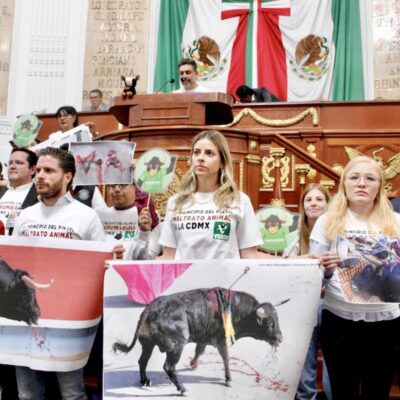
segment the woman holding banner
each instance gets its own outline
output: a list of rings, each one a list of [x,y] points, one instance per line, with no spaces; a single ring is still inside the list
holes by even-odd
[[[283,254],[288,257],[292,257],[309,252],[310,236],[313,227],[318,218],[326,211],[330,198],[330,193],[324,186],[318,183],[310,183],[304,190],[301,196],[300,203],[300,227],[298,240],[286,249]],[[320,332],[322,307],[322,302],[318,309],[317,324],[314,328],[311,339],[296,395],[296,400],[307,400],[316,399],[318,394],[317,381],[317,369],[318,347]],[[323,360],[323,372],[322,376],[323,386],[327,399],[331,400],[330,385],[325,363]]]
[[[384,190],[385,184],[382,169],[373,159],[366,157],[357,157],[349,162],[344,169],[340,182],[338,192],[328,207],[327,212],[318,219],[311,233],[310,250],[314,253],[321,255],[321,264],[324,269],[325,296],[322,317],[321,335],[322,349],[327,366],[332,390],[333,399],[388,399],[398,354],[400,335],[400,314],[399,305],[395,303],[354,303],[346,302],[339,281],[339,264],[342,259],[361,255],[354,253],[354,243],[366,237],[373,239],[378,233],[390,237],[398,237],[400,233],[400,215],[393,212]]]
[[[269,256],[258,251],[257,247],[262,243],[256,218],[249,197],[238,190],[233,179],[232,161],[227,140],[220,132],[213,130],[209,130],[201,132],[193,138],[191,149],[191,166],[182,179],[180,192],[169,200],[167,207],[167,211],[159,243],[164,246],[163,259],[205,259],[228,258],[259,258]]]

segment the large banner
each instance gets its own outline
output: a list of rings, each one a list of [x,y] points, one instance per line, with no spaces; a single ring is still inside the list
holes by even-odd
[[[8,364],[26,366],[39,370],[60,371],[74,370],[83,367],[87,361],[102,313],[102,297],[105,260],[112,258],[112,242],[94,242],[45,238],[0,237],[0,364]]]
[[[111,262],[105,276],[104,331],[104,399],[147,397],[168,398],[183,392],[189,399],[294,399],[316,317],[321,289],[321,274],[315,260],[279,260],[228,260],[164,262]]]

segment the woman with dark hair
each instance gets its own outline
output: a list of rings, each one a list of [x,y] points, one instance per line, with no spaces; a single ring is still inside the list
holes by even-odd
[[[66,106],[62,106],[56,111],[55,116],[56,116],[59,127],[62,132],[65,132],[79,125],[78,115],[76,109],[72,106],[64,105]]]
[[[55,114],[56,116],[58,125],[60,130],[50,134],[48,139],[58,139],[66,132],[80,125],[77,111],[73,106],[65,105],[60,107],[59,107]],[[107,206],[100,192],[96,186],[90,186],[84,185],[74,187],[73,192],[75,198],[84,204],[97,210],[100,209],[106,208]],[[98,134],[95,131],[95,124],[91,122],[85,123],[89,128],[92,137]],[[65,149],[68,149],[68,145],[66,144],[60,147],[65,146]]]
[[[316,221],[310,237],[310,250],[321,255],[321,264],[324,269],[324,280],[325,288],[323,304],[321,331],[321,340],[323,353],[329,373],[333,399],[387,399],[389,395],[400,344],[400,311],[398,303],[351,303],[345,301],[339,282],[337,268],[341,260],[356,255],[353,242],[382,235],[389,237],[400,237],[400,215],[394,212],[385,192],[385,183],[382,169],[376,161],[368,157],[358,157],[351,160],[344,169],[339,185],[338,192],[328,206],[327,212]]]

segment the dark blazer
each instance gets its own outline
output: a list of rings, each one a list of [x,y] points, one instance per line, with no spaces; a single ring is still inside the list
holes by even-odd
[[[265,87],[261,87],[259,88],[255,88],[253,89],[254,93],[254,101],[257,102],[280,102],[281,100],[267,89]]]

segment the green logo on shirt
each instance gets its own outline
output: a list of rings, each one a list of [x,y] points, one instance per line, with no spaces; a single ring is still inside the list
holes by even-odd
[[[135,236],[135,231],[125,231],[124,234],[124,239],[126,240],[133,239]]]
[[[229,237],[231,226],[230,222],[226,222],[216,221],[214,222],[213,233],[213,239],[223,240],[228,241]]]

